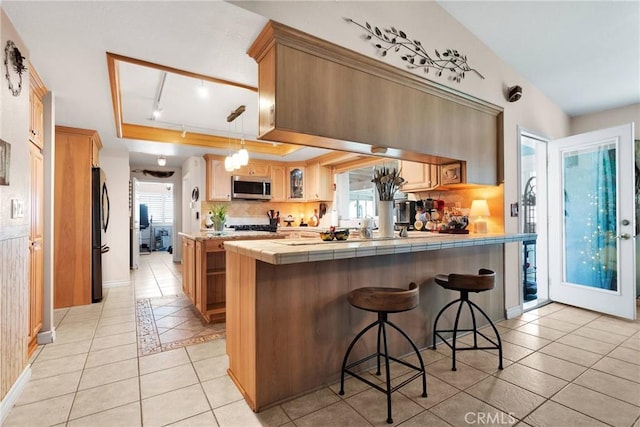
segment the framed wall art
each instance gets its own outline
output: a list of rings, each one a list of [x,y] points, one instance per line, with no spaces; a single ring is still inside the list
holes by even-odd
[[[455,163],[447,164],[441,166],[441,185],[455,184],[462,183],[462,165],[459,161]]]
[[[10,163],[11,145],[7,142],[1,139],[0,140],[0,185],[10,185]]]

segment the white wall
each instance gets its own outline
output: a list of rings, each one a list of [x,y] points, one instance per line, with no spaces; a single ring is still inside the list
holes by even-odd
[[[204,158],[200,157],[190,157],[182,164],[182,177],[183,195],[182,200],[183,216],[182,229],[185,233],[192,234],[197,234],[200,232],[201,222],[200,218],[201,212],[201,201],[206,199],[205,168],[206,167]],[[191,195],[194,188],[198,187],[199,193],[199,200],[192,203]]]
[[[599,129],[611,127],[626,124],[631,122],[635,122],[635,139],[640,141],[640,104],[634,104],[628,106],[575,117],[571,118],[571,134],[577,134]]]
[[[365,20],[373,25],[386,28],[393,26],[400,28],[413,38],[421,41],[427,50],[452,48],[467,56],[469,65],[484,75],[484,80],[469,72],[460,84],[449,81],[444,73],[440,79],[431,75],[430,80],[503,107],[504,113],[504,212],[510,212],[509,205],[519,200],[518,181],[518,125],[537,134],[555,138],[567,136],[569,132],[569,119],[567,115],[529,82],[501,59],[435,2],[412,2],[412,14],[408,14],[400,2],[303,2],[241,1],[233,4],[300,30],[403,69],[407,69],[400,56],[391,54],[384,58],[379,57],[373,44],[362,39],[363,31],[355,25],[346,23],[344,18],[348,17],[360,22]],[[505,299],[507,309],[521,304],[519,294],[520,274],[519,244],[506,244],[505,263]],[[504,95],[505,89],[516,84],[523,88],[523,97],[517,103],[507,103]],[[518,232],[518,218],[504,217],[505,233]],[[390,141],[389,146],[402,148],[402,141]]]
[[[110,251],[102,255],[103,267],[103,284],[107,286],[111,284],[122,282],[128,282],[129,278],[129,176],[129,156],[128,151],[102,150],[100,154],[100,167],[105,171],[110,202],[110,219],[106,235],[106,241],[101,243],[110,246]]]

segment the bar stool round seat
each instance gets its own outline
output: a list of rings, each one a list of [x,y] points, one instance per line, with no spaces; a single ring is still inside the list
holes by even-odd
[[[460,292],[460,297],[444,306],[437,315],[434,323],[433,342],[432,348],[436,349],[436,338],[439,338],[452,349],[452,370],[456,372],[456,351],[486,349],[497,349],[499,354],[499,369],[503,369],[502,350],[501,338],[493,322],[489,317],[479,306],[469,299],[469,292],[477,293],[492,290],[495,286],[495,272],[487,269],[480,269],[478,274],[438,274],[435,278],[436,283],[446,289]],[[457,310],[453,329],[437,329],[438,321],[443,313],[454,304],[459,304]],[[478,330],[476,319],[476,312],[481,314],[488,322],[495,334],[495,340]],[[459,332],[473,332],[473,347],[458,348],[456,343]],[[459,328],[460,315],[465,302],[470,312],[472,323],[472,329],[463,329]],[[481,336],[491,344],[490,346],[478,346],[477,335]],[[444,333],[454,333],[450,344],[441,334]]]
[[[421,376],[423,385],[423,397],[427,397],[426,380],[426,373],[423,360],[417,347],[411,338],[397,326],[388,320],[388,314],[408,311],[416,307],[419,302],[419,287],[414,283],[410,283],[408,290],[395,288],[381,287],[365,287],[356,289],[349,293],[347,299],[352,306],[363,310],[378,313],[378,319],[367,326],[357,334],[348,347],[344,357],[341,372],[341,385],[339,394],[344,396],[344,382],[345,372],[353,377],[386,394],[387,402],[388,423],[393,423],[392,415],[391,394],[408,383]],[[386,324],[397,331],[409,342],[417,356],[420,365],[419,367],[405,361],[389,355],[387,343],[387,331]],[[357,341],[377,325],[377,351],[374,353],[347,365],[350,354]],[[374,358],[377,357],[377,370],[376,375],[381,375],[381,356],[384,360],[386,373],[386,387],[375,384],[355,372],[353,368]],[[394,387],[391,387],[390,366],[390,360],[406,366],[416,371],[413,375]]]

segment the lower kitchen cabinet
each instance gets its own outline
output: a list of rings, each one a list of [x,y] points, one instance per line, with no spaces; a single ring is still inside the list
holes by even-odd
[[[210,322],[222,322],[225,320],[226,302],[226,288],[225,261],[224,241],[221,239],[210,239],[208,240],[196,240],[195,245],[195,287],[196,296],[194,304],[203,317]]]
[[[208,322],[224,322],[226,318],[226,264],[225,241],[240,239],[240,237],[219,238],[197,237],[182,234],[182,281],[183,291],[204,319]],[[265,234],[241,236],[242,240],[270,239],[280,239],[286,237],[279,233],[266,233]]]

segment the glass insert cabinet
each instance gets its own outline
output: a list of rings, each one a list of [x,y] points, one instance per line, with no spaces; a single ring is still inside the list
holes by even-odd
[[[304,191],[305,167],[291,167],[287,170],[289,171],[288,176],[289,185],[288,186],[289,193],[288,194],[288,199],[297,200],[304,200]]]

